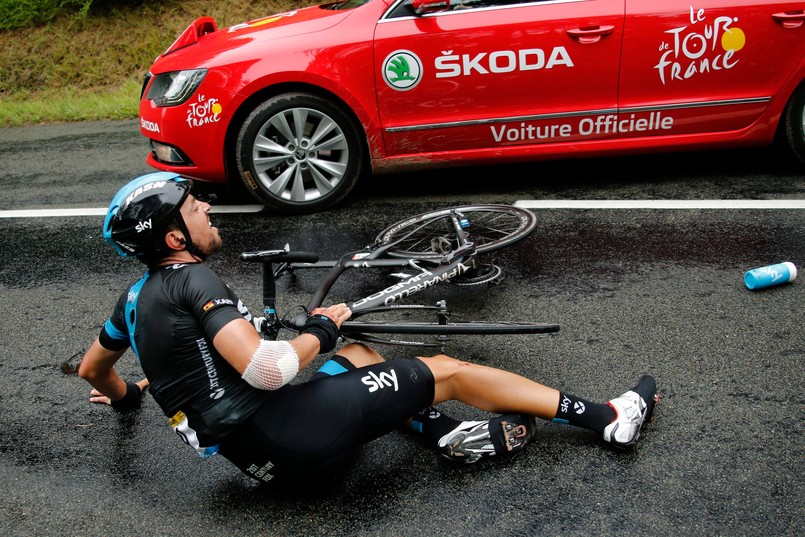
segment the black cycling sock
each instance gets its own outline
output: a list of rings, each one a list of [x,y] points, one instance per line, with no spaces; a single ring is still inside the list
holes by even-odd
[[[616,413],[614,409],[607,404],[595,403],[561,392],[560,397],[559,404],[556,415],[552,421],[572,425],[603,433],[605,427],[611,423],[616,417]]]
[[[434,407],[427,407],[413,416],[411,425],[414,430],[424,435],[435,444],[446,434],[456,428],[462,422],[446,415]]]

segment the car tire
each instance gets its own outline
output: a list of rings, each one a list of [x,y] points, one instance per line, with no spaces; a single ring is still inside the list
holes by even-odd
[[[236,161],[240,179],[250,193],[270,207],[288,213],[307,213],[327,208],[343,200],[357,183],[365,168],[366,152],[364,148],[362,130],[354,119],[341,108],[328,99],[307,93],[288,93],[272,97],[264,101],[251,112],[240,128],[236,143]]]
[[[786,106],[784,113],[784,126],[785,138],[790,148],[796,157],[805,163],[805,82],[797,88]]]

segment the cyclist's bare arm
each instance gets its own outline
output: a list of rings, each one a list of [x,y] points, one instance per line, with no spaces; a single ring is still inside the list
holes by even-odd
[[[253,325],[244,319],[234,319],[221,328],[213,339],[213,344],[222,357],[242,375],[245,371],[262,338],[255,330]],[[299,371],[303,370],[319,353],[319,339],[311,334],[301,334],[289,342],[296,352],[299,359]],[[332,306],[313,309],[312,313],[324,315],[331,319],[340,328],[341,324],[350,317],[351,312],[344,303]]]
[[[90,401],[95,403],[110,404],[112,400],[118,400],[124,397],[127,389],[125,381],[118,375],[114,368],[115,364],[125,352],[125,350],[115,351],[104,348],[97,338],[82,359],[79,371],[79,375],[93,386]],[[142,379],[136,383],[143,391],[149,384],[148,379]]]

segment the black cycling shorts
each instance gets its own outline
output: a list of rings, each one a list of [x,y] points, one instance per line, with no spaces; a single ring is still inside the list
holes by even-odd
[[[268,482],[275,478],[311,474],[323,475],[340,470],[349,462],[359,446],[398,428],[420,410],[432,404],[435,386],[433,375],[420,359],[399,359],[357,369],[343,357],[336,355],[325,363],[311,380],[305,383],[285,386],[269,393],[265,402],[253,416],[221,442],[220,453],[248,475]]]

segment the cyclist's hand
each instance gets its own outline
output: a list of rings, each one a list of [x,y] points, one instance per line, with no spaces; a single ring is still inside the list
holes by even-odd
[[[91,392],[90,402],[94,403],[101,404],[111,405],[111,399],[95,389],[92,389]],[[142,379],[136,383],[142,392],[150,385],[148,379]]]
[[[342,323],[350,318],[352,313],[350,309],[343,303],[325,307],[315,308],[311,313],[315,315],[318,314],[324,315],[333,321],[339,329],[341,327]]]

